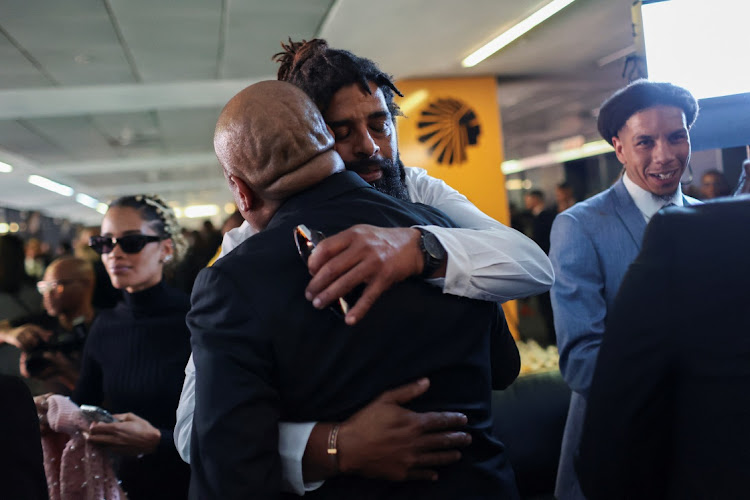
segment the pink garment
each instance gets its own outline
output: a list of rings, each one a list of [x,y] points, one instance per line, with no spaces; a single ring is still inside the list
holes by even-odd
[[[50,500],[123,500],[127,497],[122,490],[113,471],[111,458],[97,446],[86,441],[81,431],[89,429],[89,422],[80,412],[78,406],[66,397],[55,395],[48,398],[47,420],[53,432],[43,436],[42,441],[44,456],[44,466],[47,478]]]

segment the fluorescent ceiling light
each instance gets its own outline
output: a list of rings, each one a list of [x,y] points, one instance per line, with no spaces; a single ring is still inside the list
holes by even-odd
[[[503,162],[501,166],[503,173],[506,175],[515,173],[538,167],[562,163],[614,151],[612,147],[604,139],[599,141],[589,142],[578,148],[537,155],[518,160],[511,160]]]
[[[83,193],[78,193],[75,198],[77,202],[83,205],[93,209],[97,209],[99,202],[100,201],[90,196]]]
[[[530,190],[533,186],[531,180],[527,179],[521,180],[523,179],[510,179],[505,182],[506,190],[510,191],[519,190]]]
[[[13,167],[10,165],[6,163],[2,162],[0,162],[0,172],[3,173],[9,173],[13,171]]]
[[[98,203],[97,208],[96,206],[96,211],[101,214],[104,215],[107,211],[109,207],[108,206],[106,203]]]
[[[219,214],[219,206],[214,204],[212,205],[194,205],[185,207],[183,211],[184,216],[188,218],[210,217]]]
[[[5,234],[9,232],[9,224],[7,223],[0,223],[0,234]]]
[[[61,184],[44,177],[36,175],[31,175],[27,178],[29,183],[68,197],[73,195],[74,191],[71,187]]]
[[[526,33],[573,2],[575,0],[554,0],[494,39],[471,54],[462,61],[462,67],[472,67],[490,56]]]

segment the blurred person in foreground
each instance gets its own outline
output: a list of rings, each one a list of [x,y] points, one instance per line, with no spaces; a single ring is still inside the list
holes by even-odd
[[[670,208],[654,216],[645,233],[642,250],[628,270],[608,318],[589,394],[577,468],[584,494],[591,499],[734,499],[747,497],[747,472],[750,468],[750,335],[750,314],[746,305],[750,280],[750,195],[692,207]]]
[[[38,282],[37,287],[42,296],[46,313],[19,317],[0,325],[0,339],[22,350],[20,358],[20,371],[22,375],[37,382],[33,387],[36,392],[55,392],[68,395],[72,392],[78,377],[84,342],[96,314],[91,302],[94,288],[94,272],[90,262],[74,257],[62,257],[55,260],[46,268],[43,281]]]
[[[356,173],[379,191],[400,199],[428,205],[443,211],[461,227],[444,228],[433,225],[407,228],[381,228],[370,225],[358,225],[323,240],[309,261],[309,270],[314,276],[306,290],[306,296],[316,308],[324,309],[337,298],[360,286],[365,289],[346,316],[348,324],[355,324],[376,301],[378,296],[395,283],[420,273],[419,265],[429,258],[436,263],[436,270],[425,278],[443,293],[477,299],[500,302],[545,292],[553,281],[551,265],[544,253],[532,240],[483,214],[462,195],[441,180],[430,177],[424,169],[404,167],[399,157],[395,119],[401,113],[393,98],[398,92],[390,76],[382,72],[373,61],[345,51],[330,48],[324,40],[315,39],[308,42],[290,42],[275,58],[280,64],[278,78],[294,84],[311,97],[334,133],[335,147],[347,169]],[[443,415],[421,415],[398,406],[405,400],[389,392],[374,400],[372,406],[362,411],[369,416],[346,423],[353,429],[356,425],[363,441],[379,442],[382,459],[370,461],[362,472],[371,476],[399,479],[424,476],[441,452],[449,452],[457,444],[446,436],[455,436],[453,420]],[[324,426],[317,427],[314,422],[288,422],[281,425],[280,452],[283,458],[284,487],[299,494],[319,486],[319,482],[303,482],[302,458],[307,441],[327,432]],[[194,368],[191,360],[186,367],[186,376],[178,413],[176,440],[183,459],[189,459],[194,391]],[[255,229],[247,221],[225,235],[222,251],[223,256],[256,233]],[[399,431],[410,446],[394,447],[392,441],[378,437]],[[427,388],[411,386],[400,388],[414,398]],[[420,247],[425,238],[435,246],[434,254],[429,254]],[[495,386],[502,389],[516,377],[517,369],[510,380]],[[414,445],[424,440],[431,442],[429,447]]]
[[[302,91],[287,82],[269,81],[250,86],[231,99],[220,115],[214,140],[216,152],[236,202],[244,217],[258,233],[198,275],[187,320],[191,331],[196,373],[195,411],[191,457],[193,498],[277,498],[281,488],[281,459],[278,454],[279,420],[330,422],[328,436],[308,448],[305,455],[317,454],[318,475],[335,475],[311,495],[318,498],[517,498],[514,478],[502,445],[491,436],[491,408],[490,337],[501,325],[497,304],[447,295],[417,277],[403,281],[382,295],[369,314],[352,326],[345,321],[341,310],[315,308],[303,296],[310,278],[303,243],[298,242],[294,227],[301,223],[330,237],[357,223],[391,227],[419,224],[451,225],[441,212],[381,194],[354,173],[346,171],[317,108]],[[427,376],[431,389],[408,405],[413,411],[461,411],[467,418],[463,430],[471,435],[471,445],[463,450],[461,460],[437,469],[423,481],[392,482],[355,476],[355,457],[350,447],[358,437],[349,433],[349,426],[335,424],[350,417],[385,390]],[[436,271],[416,254],[417,273],[427,277]],[[512,342],[505,347],[510,360],[518,353]]]
[[[44,468],[39,421],[32,397],[29,390],[19,378],[0,374],[0,400],[3,404],[3,410],[0,414],[0,482],[3,499],[45,500],[49,498]]]
[[[558,214],[552,227],[550,258],[554,267],[556,280],[551,290],[551,296],[560,357],[560,370],[572,393],[563,439],[555,495],[561,500],[584,498],[572,463],[578,449],[586,404],[599,347],[614,300],[628,266],[638,254],[647,222],[665,205],[693,205],[701,202],[682,194],[681,177],[688,164],[691,152],[689,131],[699,110],[697,100],[685,89],[671,84],[638,80],[615,92],[602,104],[598,119],[598,129],[603,138],[613,146],[618,159],[623,165],[624,174],[611,188]],[[661,308],[669,296],[651,304],[656,309]]]

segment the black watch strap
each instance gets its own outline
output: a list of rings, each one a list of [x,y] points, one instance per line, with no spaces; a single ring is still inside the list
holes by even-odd
[[[419,248],[422,253],[424,262],[423,271],[421,275],[422,278],[430,278],[441,266],[445,260],[447,255],[445,249],[434,234],[422,228],[417,228],[421,234],[419,241]]]

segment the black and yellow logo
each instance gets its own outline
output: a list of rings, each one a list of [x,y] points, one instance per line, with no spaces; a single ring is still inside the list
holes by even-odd
[[[420,121],[416,124],[419,130],[418,140],[428,145],[430,154],[435,157],[438,163],[450,165],[463,163],[467,160],[466,149],[469,145],[476,145],[480,134],[480,126],[475,113],[468,105],[454,98],[442,98],[429,104],[421,113]]]

